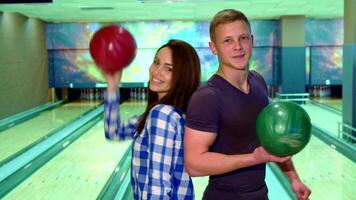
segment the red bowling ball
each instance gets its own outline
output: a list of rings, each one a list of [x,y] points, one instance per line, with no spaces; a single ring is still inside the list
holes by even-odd
[[[124,28],[120,26],[114,25],[109,25],[98,30],[93,36],[90,42],[89,49],[90,53],[96,64],[100,68],[104,71],[109,73],[113,73],[122,69],[130,64],[133,60],[135,58],[137,46],[134,37]]]

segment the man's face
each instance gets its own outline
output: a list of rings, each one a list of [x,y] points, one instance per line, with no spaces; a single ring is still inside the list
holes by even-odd
[[[251,56],[252,50],[252,41],[253,39],[248,26],[244,21],[237,21],[229,23],[223,24],[218,25],[215,30],[215,39],[209,44],[213,54],[218,56],[220,63],[220,67],[231,67],[237,70],[248,70],[248,63]]]

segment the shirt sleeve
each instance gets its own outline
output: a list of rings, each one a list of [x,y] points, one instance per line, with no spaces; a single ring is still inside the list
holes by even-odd
[[[105,92],[104,97],[104,117],[105,121],[104,122],[105,136],[107,139],[114,140],[123,140],[128,138],[132,138],[136,131],[138,126],[139,116],[135,116],[128,120],[122,124],[121,125],[120,112],[119,100],[120,98],[118,92],[116,91],[117,92],[109,93]]]
[[[203,88],[203,89],[196,91],[190,99],[187,111],[186,124],[187,127],[200,131],[208,132],[217,133],[219,128],[219,117],[220,113],[219,108],[219,98],[224,98],[218,93],[212,89],[208,88]]]
[[[173,194],[172,187],[173,161],[177,159],[173,158],[176,156],[184,156],[182,155],[175,155],[176,142],[180,143],[181,141],[174,141],[177,133],[177,119],[176,119],[177,114],[171,106],[163,105],[157,105],[151,110],[147,120],[145,129],[149,132],[149,161],[147,193],[147,199],[171,199]],[[182,148],[180,144],[178,148]]]
[[[253,75],[254,76],[258,79],[258,82],[262,84],[263,88],[268,96],[268,88],[267,84],[264,79],[262,75],[257,72],[253,70],[251,70],[251,72]]]
[[[173,191],[173,196],[178,198],[176,199],[194,199],[194,191],[193,186],[190,175],[186,172],[184,165],[184,138],[185,118],[181,117],[175,120],[175,130],[174,141],[172,166],[173,168],[172,179],[172,183],[175,183],[177,189]]]

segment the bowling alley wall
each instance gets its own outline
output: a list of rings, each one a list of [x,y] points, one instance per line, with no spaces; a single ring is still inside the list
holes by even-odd
[[[128,68],[124,72],[122,87],[144,86],[148,79],[148,69],[157,48],[170,39],[181,39],[190,43],[198,51],[202,66],[202,82],[206,81],[210,76],[216,72],[218,65],[216,57],[212,55],[208,46],[209,38],[209,21],[142,21],[140,22],[121,22],[115,23],[128,29],[135,37],[138,47],[137,56]],[[49,23],[46,29],[46,35],[49,60],[49,74],[50,86],[58,88],[75,87],[81,88],[88,87],[101,87],[105,81],[95,66],[89,54],[88,47],[90,39],[99,28],[108,24],[94,23],[71,23],[53,24]],[[305,23],[306,41],[306,84],[317,85],[341,85],[342,65],[343,23],[343,19],[323,20],[307,19]],[[252,20],[251,25],[254,38],[254,46],[252,58],[250,64],[250,68],[262,74],[269,85],[278,85],[279,81],[280,39],[280,20]]]
[[[142,86],[148,81],[148,69],[153,60],[156,50],[170,39],[180,39],[188,42],[197,50],[202,64],[202,81],[206,81],[217,69],[217,59],[212,55],[208,46],[209,42],[209,23],[206,21],[147,21],[143,22],[137,22],[115,23],[124,27],[130,31],[136,40],[138,48],[136,57],[129,67],[124,70],[124,74],[122,78],[123,87]],[[49,59],[50,81],[50,85],[54,87],[97,87],[104,83],[104,79],[96,68],[90,56],[88,49],[89,42],[92,36],[98,29],[107,24],[93,23],[67,23],[63,24],[48,24],[46,34]],[[251,64],[251,68],[256,70],[263,74],[267,82],[272,84],[273,78],[273,57],[275,49],[278,47],[278,34],[279,30],[278,21],[273,20],[267,21],[253,21],[255,39],[256,37],[254,52]]]
[[[104,79],[96,68],[88,50],[91,37],[98,29],[109,24],[105,23],[47,23],[34,19],[29,19],[18,14],[1,13],[0,18],[0,63],[1,71],[0,75],[1,89],[0,101],[1,105],[0,118],[36,106],[49,100],[48,88],[92,88],[105,87]],[[181,39],[190,43],[198,52],[201,62],[203,83],[216,72],[218,65],[217,59],[212,55],[208,46],[209,38],[209,21],[175,21],[135,21],[114,23],[122,26],[129,30],[135,38],[138,47],[136,57],[129,67],[125,69],[122,79],[122,87],[142,87],[146,85],[148,80],[148,70],[157,48],[170,39]],[[343,19],[305,19],[306,85],[341,85],[342,65]],[[280,83],[281,31],[280,20],[251,20],[252,32],[254,36],[254,45],[250,68],[262,74],[269,85],[276,86]]]
[[[48,76],[48,60],[45,36],[46,23],[36,19],[32,19],[16,13],[0,13],[0,119],[29,109],[49,101]]]

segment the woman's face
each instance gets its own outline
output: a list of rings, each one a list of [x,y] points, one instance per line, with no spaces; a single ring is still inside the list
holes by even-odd
[[[149,86],[150,90],[157,93],[158,94],[158,98],[160,99],[167,94],[168,90],[170,89],[172,73],[173,68],[172,61],[172,52],[170,48],[168,47],[164,47],[158,51],[150,67],[149,72]]]

